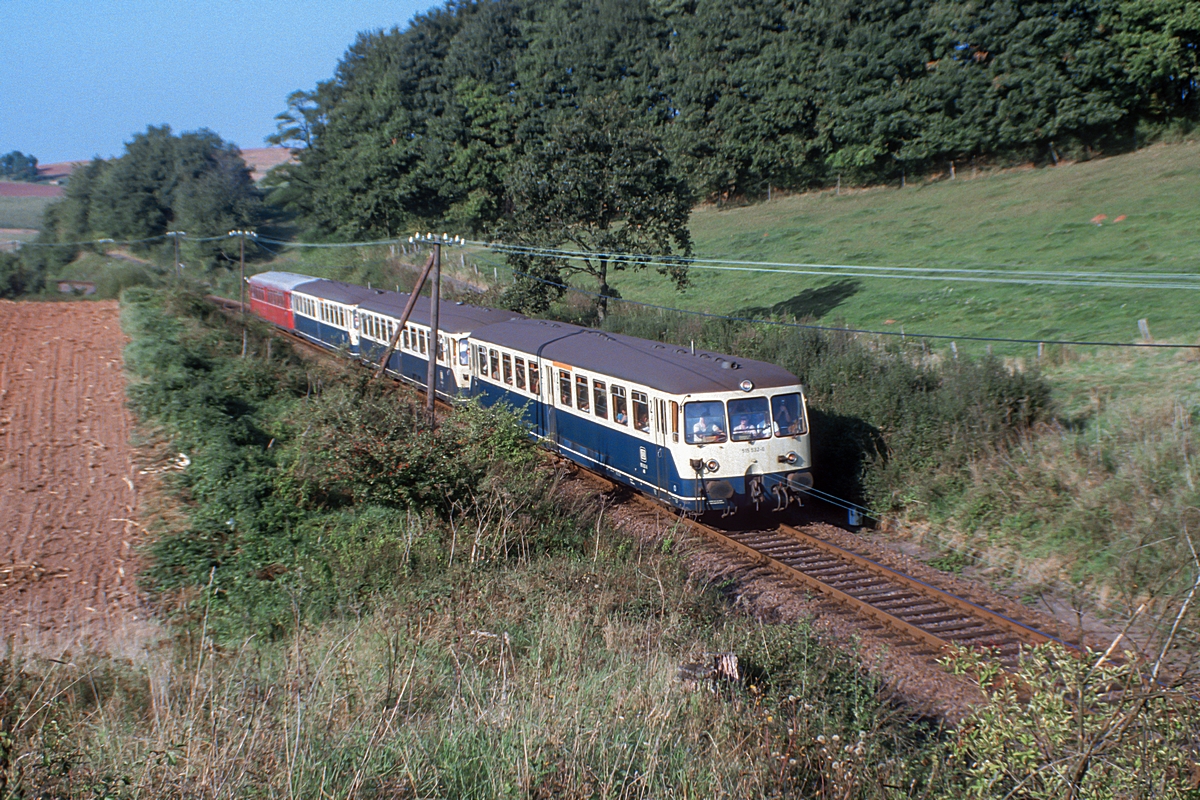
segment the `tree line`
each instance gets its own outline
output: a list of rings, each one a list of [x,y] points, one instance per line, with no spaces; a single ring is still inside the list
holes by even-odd
[[[275,141],[303,148],[280,195],[326,235],[345,238],[398,234],[419,221],[436,221],[475,231],[494,230],[513,210],[512,181],[523,158],[539,148],[557,123],[591,104],[619,110],[609,121],[618,130],[635,128],[648,134],[697,198],[764,197],[770,188],[801,189],[843,182],[891,181],[981,159],[1052,161],[1131,147],[1170,126],[1195,122],[1200,61],[1200,18],[1190,0],[854,0],[598,0],[454,0],[392,30],[360,34],[328,81],[292,95]]]
[[[318,236],[346,240],[393,236],[430,224],[545,245],[691,255],[684,208],[696,200],[765,197],[773,188],[797,190],[840,183],[881,183],[983,161],[1054,161],[1128,149],[1177,125],[1189,130],[1199,113],[1200,19],[1191,0],[672,0],[452,0],[397,28],[359,34],[330,79],[290,96],[273,141],[298,148],[299,164],[281,169],[273,200],[293,209]],[[582,265],[524,256],[510,259],[519,272],[555,281],[571,270],[589,273],[604,296],[610,264],[594,259]],[[535,310],[547,303],[547,286],[519,278],[513,304]],[[682,284],[687,274],[678,268],[668,276]]]

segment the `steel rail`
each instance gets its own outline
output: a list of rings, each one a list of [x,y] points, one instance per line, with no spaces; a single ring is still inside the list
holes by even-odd
[[[781,525],[780,529],[810,545],[853,563],[887,579],[903,584],[923,595],[933,597],[967,614],[983,618],[1001,628],[1037,644],[1052,642],[1076,651],[1077,646],[1057,637],[1045,633],[1011,618],[870,559],[787,525]]]

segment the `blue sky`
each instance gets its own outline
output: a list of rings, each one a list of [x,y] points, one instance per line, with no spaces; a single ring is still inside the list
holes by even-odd
[[[206,127],[244,148],[262,147],[264,137],[275,131],[274,115],[285,109],[287,94],[331,77],[338,61],[359,31],[405,26],[415,14],[436,5],[430,0],[366,0],[350,2],[238,0],[162,0],[0,0],[0,153],[18,150],[35,155],[41,163],[120,155],[124,142],[150,124],[168,124],[177,132]]]

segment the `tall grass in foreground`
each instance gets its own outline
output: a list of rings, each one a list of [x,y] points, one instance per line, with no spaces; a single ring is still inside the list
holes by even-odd
[[[936,741],[882,701],[849,657],[819,646],[804,629],[760,624],[729,612],[717,594],[688,582],[678,561],[658,548],[634,549],[605,536],[596,559],[547,558],[513,570],[462,569],[404,587],[367,616],[296,629],[290,638],[267,646],[253,638],[219,647],[200,630],[132,665],[92,658],[0,663],[13,758],[2,765],[16,796],[206,797],[255,795],[289,797],[899,797],[928,783]],[[759,670],[750,682],[713,691],[676,680],[679,663],[714,650],[734,650]]]

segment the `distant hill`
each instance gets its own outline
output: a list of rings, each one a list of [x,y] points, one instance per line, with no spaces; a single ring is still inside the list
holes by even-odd
[[[291,150],[282,147],[247,148],[241,151],[243,159],[252,170],[252,177],[255,182],[261,180],[270,169],[283,163],[293,160]],[[63,190],[54,184],[68,178],[76,168],[88,164],[87,160],[81,161],[70,161],[39,165],[39,179],[43,182],[41,186],[34,184],[23,184],[40,188],[58,190],[54,193],[27,195],[6,194],[3,188],[6,184],[0,183],[0,196],[61,196]]]
[[[24,182],[6,181],[0,181],[0,197],[58,197],[63,195],[63,188],[58,185],[41,184]]]
[[[252,171],[252,179],[257,182],[262,179],[269,170],[278,165],[294,160],[291,149],[281,147],[245,149],[241,151],[243,158]]]

